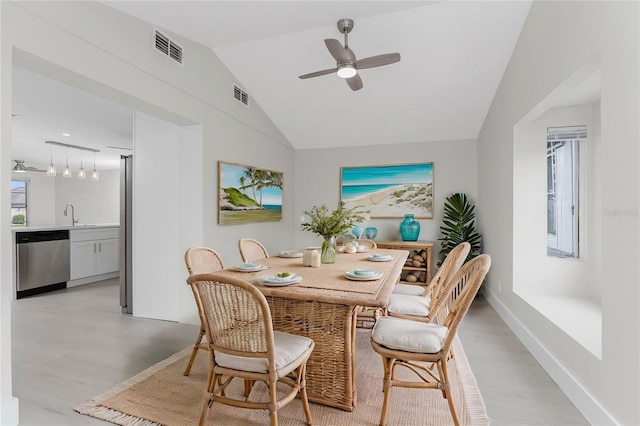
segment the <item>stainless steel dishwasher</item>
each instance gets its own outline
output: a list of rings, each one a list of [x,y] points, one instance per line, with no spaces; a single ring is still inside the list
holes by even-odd
[[[70,280],[70,255],[69,230],[55,230],[51,231],[16,232],[16,267],[17,299],[35,294],[56,289],[65,288],[68,280]]]

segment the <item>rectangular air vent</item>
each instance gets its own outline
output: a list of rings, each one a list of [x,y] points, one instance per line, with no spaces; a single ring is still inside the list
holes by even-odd
[[[160,52],[165,55],[169,57],[180,64],[183,64],[183,48],[173,41],[167,36],[163,34],[156,29],[155,32],[155,48]]]
[[[234,85],[234,98],[239,101],[243,103],[244,105],[248,106],[249,102],[249,97],[247,93],[238,87],[238,86]]]

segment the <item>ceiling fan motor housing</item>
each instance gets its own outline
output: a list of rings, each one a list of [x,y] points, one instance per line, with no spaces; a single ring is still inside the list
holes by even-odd
[[[352,19],[344,18],[346,19],[342,19],[338,20],[337,24],[338,30],[342,33],[350,33],[354,26],[354,22]]]

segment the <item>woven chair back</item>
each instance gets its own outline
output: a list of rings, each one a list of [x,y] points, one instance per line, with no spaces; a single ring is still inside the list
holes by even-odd
[[[266,249],[258,240],[244,238],[239,240],[238,245],[241,257],[244,262],[250,262],[259,260],[270,257]]]
[[[491,260],[490,256],[486,254],[482,254],[467,262],[456,274],[444,290],[450,296],[446,298],[451,301],[451,305],[450,309],[440,309],[441,313],[446,312],[446,316],[440,321],[441,315],[438,315],[438,323],[448,328],[447,336],[444,343],[443,348],[444,353],[448,353],[458,328],[475,297],[491,265]]]
[[[185,253],[185,263],[190,276],[199,274],[215,272],[224,269],[223,263],[218,253],[213,249],[206,247],[190,247]]]
[[[438,305],[433,303],[438,300],[443,288],[448,280],[450,280],[462,266],[470,250],[471,246],[468,242],[462,242],[451,250],[436,273],[427,287],[423,295],[431,295],[432,304],[429,312],[437,312]],[[434,318],[434,316],[429,314],[430,318]]]
[[[273,357],[273,335],[272,322],[268,304],[261,292],[250,283],[222,275],[212,274],[189,277],[189,282],[194,286],[199,303],[202,310],[208,339],[213,349],[227,353],[244,356]]]

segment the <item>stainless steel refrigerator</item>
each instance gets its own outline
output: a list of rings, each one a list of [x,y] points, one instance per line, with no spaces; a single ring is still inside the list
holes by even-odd
[[[132,295],[132,212],[133,170],[133,155],[121,156],[120,175],[120,223],[119,246],[120,284],[120,304],[122,308],[122,313],[132,314],[133,310]]]

